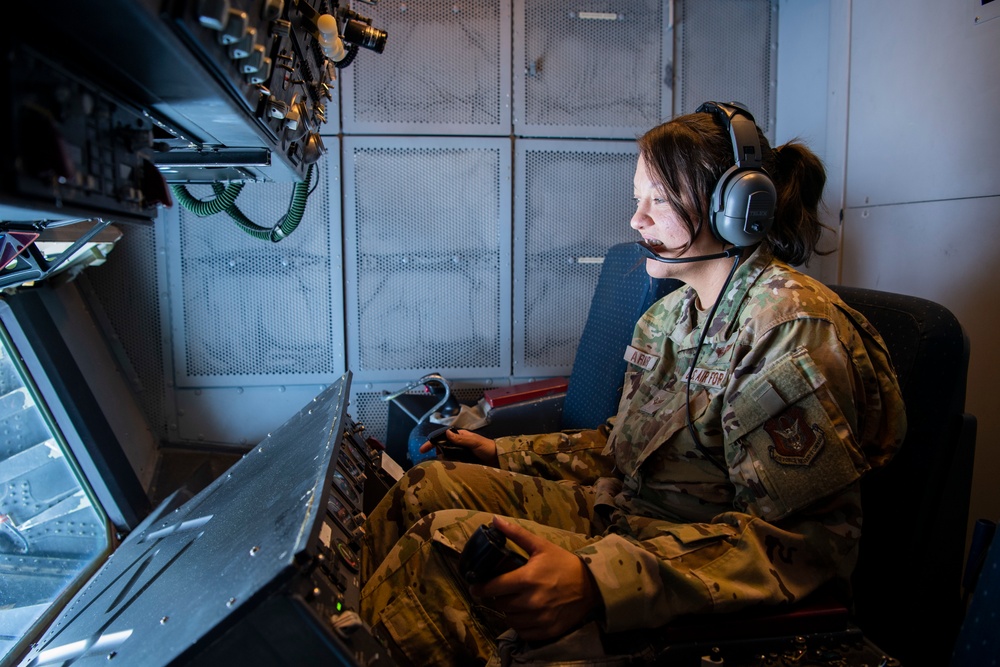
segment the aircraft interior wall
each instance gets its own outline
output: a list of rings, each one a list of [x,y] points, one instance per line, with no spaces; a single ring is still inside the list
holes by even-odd
[[[369,9],[375,23],[393,35],[393,48],[344,69],[338,82],[340,117],[323,128],[327,154],[320,161],[301,225],[279,244],[264,243],[240,231],[223,213],[201,218],[178,206],[163,210],[152,229],[137,230],[114,250],[117,258],[87,272],[88,295],[105,314],[144,390],[139,397],[164,443],[237,449],[253,444],[348,367],[354,375],[350,405],[373,437],[384,438],[389,406],[381,397],[428,373],[439,372],[454,383],[461,401],[476,402],[484,390],[538,378],[568,375],[605,250],[630,239],[631,180],[635,158],[634,137],[661,119],[723,94],[746,102],[770,135],[775,124],[776,2],[644,3],[615,20],[575,18],[568,4],[486,4],[474,12],[453,12],[446,2],[403,14],[382,6]],[[292,196],[289,183],[251,183],[240,194],[239,205],[253,220],[277,220]],[[209,185],[193,185],[188,189],[199,198],[211,194]],[[717,48],[719,30],[727,33],[728,53]],[[143,304],[142,318],[131,314],[135,303]],[[727,57],[740,68],[722,67]]]
[[[438,0],[391,5],[383,0],[360,6],[390,37],[383,53],[364,53],[338,74],[312,134],[281,138],[274,108],[255,129],[276,158],[269,163],[259,148],[241,152],[225,166],[208,165],[176,131],[159,157],[164,177],[196,199],[211,199],[219,183],[246,181],[237,201],[246,218],[269,228],[284,221],[308,187],[301,222],[275,243],[220,212],[203,216],[178,203],[140,211],[130,199],[96,215],[124,220],[107,255],[31,286],[98,403],[127,464],[154,506],[188,476],[204,487],[331,387],[331,420],[340,426],[344,406],[366,435],[384,443],[397,435],[389,421],[400,416],[385,398],[426,374],[442,373],[460,401],[472,406],[490,389],[569,374],[605,252],[616,243],[635,240],[630,226],[636,135],[674,114],[689,112],[709,98],[745,102],[773,144],[800,137],[821,156],[828,170],[823,243],[837,252],[815,259],[805,270],[825,282],[927,297],[953,310],[972,340],[967,409],[979,422],[970,520],[1000,517],[1000,454],[991,444],[1000,437],[1000,419],[990,407],[1000,360],[992,346],[1000,289],[985,271],[999,250],[1000,133],[992,131],[1000,84],[993,65],[1000,57],[1000,1],[638,0],[623,10],[584,12],[567,0],[495,0],[464,5]],[[195,99],[154,120],[137,114],[144,127],[191,118]],[[0,219],[31,207],[0,190]],[[134,528],[138,516],[112,514],[120,529]],[[345,373],[351,376],[349,395],[338,395]],[[70,211],[87,218],[85,205],[74,201]],[[126,161],[136,173],[148,163]],[[63,204],[47,202],[46,217]]]

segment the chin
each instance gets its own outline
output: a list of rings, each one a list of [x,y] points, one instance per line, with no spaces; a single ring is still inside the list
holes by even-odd
[[[669,264],[646,258],[645,263],[645,269],[648,275],[653,278],[672,278],[677,277],[678,268],[684,266],[683,264]]]

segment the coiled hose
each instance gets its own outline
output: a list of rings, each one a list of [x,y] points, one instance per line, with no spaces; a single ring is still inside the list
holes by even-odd
[[[304,180],[294,184],[288,211],[270,228],[259,225],[250,220],[234,202],[244,187],[244,182],[236,182],[226,185],[216,182],[211,184],[215,196],[211,199],[205,200],[198,199],[190,193],[185,185],[175,184],[172,189],[180,205],[197,216],[204,217],[223,212],[227,213],[243,231],[257,239],[268,240],[276,243],[291,234],[300,223],[304,214],[306,202],[310,193],[309,189],[312,177],[314,165],[309,165]]]

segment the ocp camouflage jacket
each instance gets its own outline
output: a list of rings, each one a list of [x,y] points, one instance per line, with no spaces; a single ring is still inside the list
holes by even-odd
[[[904,405],[884,342],[867,321],[822,284],[758,250],[739,267],[722,297],[692,371],[705,313],[697,311],[695,291],[682,289],[657,302],[641,317],[625,355],[629,365],[617,416],[597,430],[498,439],[501,468],[594,484],[611,527],[600,540],[577,551],[590,569],[603,597],[603,627],[611,632],[660,626],[683,614],[732,611],[754,605],[795,602],[833,578],[846,583],[856,561],[861,522],[858,479],[870,469],[885,464],[897,450],[905,432]]]

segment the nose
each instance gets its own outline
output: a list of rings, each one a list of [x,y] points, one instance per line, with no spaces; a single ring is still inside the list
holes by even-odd
[[[629,225],[634,230],[638,231],[648,225],[648,217],[644,211],[642,204],[639,204],[630,219]]]

